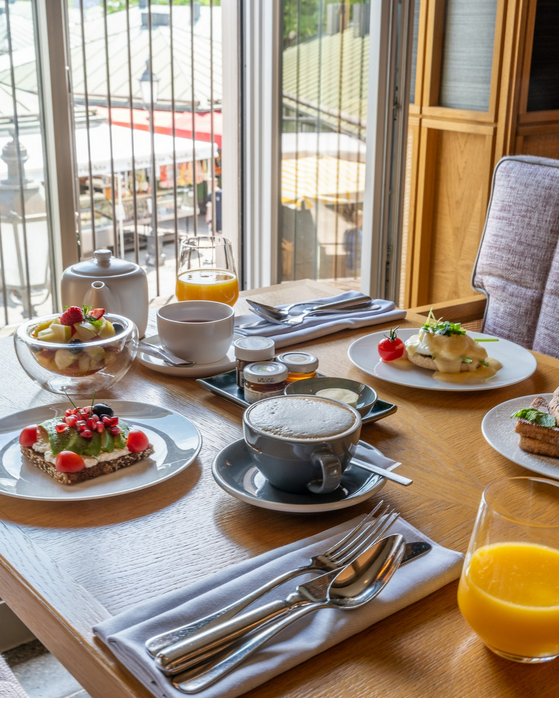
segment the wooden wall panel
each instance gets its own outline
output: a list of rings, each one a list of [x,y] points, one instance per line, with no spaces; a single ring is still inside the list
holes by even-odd
[[[488,196],[488,180],[492,170],[491,137],[485,134],[465,133],[446,130],[436,132],[436,161],[433,169],[433,199],[427,303],[441,302],[471,294],[470,280],[483,226]]]
[[[523,154],[559,159],[559,132],[535,135],[533,134],[523,136],[522,149]]]

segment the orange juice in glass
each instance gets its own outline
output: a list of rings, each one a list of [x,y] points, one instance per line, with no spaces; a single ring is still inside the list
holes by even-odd
[[[526,478],[512,478],[497,481],[488,486],[484,492],[458,589],[458,604],[464,618],[489,649],[504,658],[525,663],[542,663],[559,657],[559,485],[542,479]]]
[[[233,306],[238,298],[239,290],[231,244],[227,238],[210,236],[198,236],[183,239],[181,242],[179,264],[176,287],[176,294],[179,301],[190,300],[207,300],[220,302]]]

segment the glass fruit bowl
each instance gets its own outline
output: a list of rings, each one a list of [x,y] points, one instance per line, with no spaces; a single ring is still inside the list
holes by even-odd
[[[21,365],[27,374],[44,389],[60,394],[89,395],[107,389],[126,374],[136,356],[138,344],[138,331],[134,322],[122,316],[108,313],[104,316],[109,321],[122,327],[115,335],[107,338],[70,344],[66,342],[51,342],[38,339],[32,335],[38,326],[43,326],[61,316],[58,314],[30,320],[18,327],[14,336],[16,354]]]

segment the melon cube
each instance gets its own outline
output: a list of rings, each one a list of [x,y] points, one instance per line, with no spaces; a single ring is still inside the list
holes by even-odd
[[[90,370],[91,362],[90,356],[87,353],[83,352],[79,354],[79,368],[81,372],[86,372]]]
[[[50,331],[54,334],[56,338],[56,342],[67,342],[71,339],[72,333],[72,327],[64,325],[58,324],[53,323],[50,328]]]
[[[105,339],[112,337],[116,334],[114,328],[112,324],[108,319],[104,319],[104,323],[98,333],[100,338]]]
[[[54,360],[56,365],[59,370],[63,370],[67,368],[74,363],[76,359],[76,355],[72,353],[66,349],[60,349],[55,353]]]
[[[38,333],[37,338],[42,341],[49,342],[57,342],[56,336],[49,327],[48,329],[43,330]]]
[[[83,342],[87,342],[93,340],[97,333],[97,329],[90,323],[86,321],[74,324],[74,328],[79,339]]]

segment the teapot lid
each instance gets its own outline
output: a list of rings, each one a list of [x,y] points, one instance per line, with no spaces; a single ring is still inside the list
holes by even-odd
[[[74,274],[86,277],[103,277],[130,274],[136,271],[139,266],[134,263],[113,256],[111,250],[107,249],[99,249],[94,251],[94,258],[82,261],[72,266],[71,270]]]

